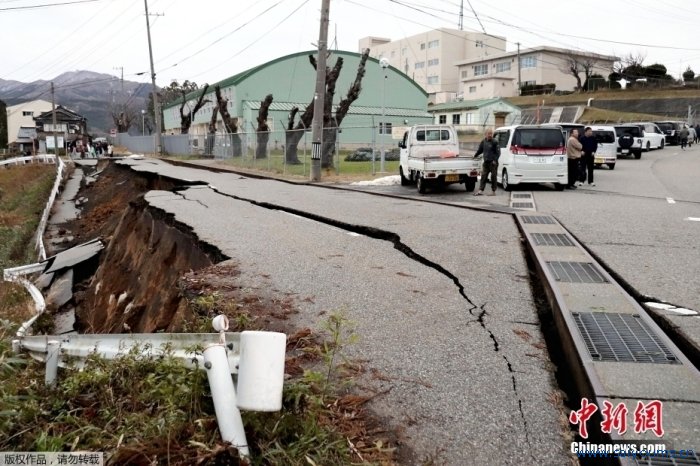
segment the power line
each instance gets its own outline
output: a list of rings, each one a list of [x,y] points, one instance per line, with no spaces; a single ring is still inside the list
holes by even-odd
[[[232,31],[217,39],[205,47],[197,51],[182,59],[178,62],[168,67],[159,70],[158,73],[162,72],[175,67],[190,59],[203,52],[213,45],[219,42],[233,34],[249,24],[253,21],[260,17],[274,8],[285,0],[279,0],[278,2],[272,5],[257,15],[253,18]]]
[[[307,4],[309,0],[303,0],[301,4],[286,16],[278,23],[263,34],[251,42],[246,46],[219,64],[213,67],[192,76],[193,77],[199,76],[209,72],[222,66],[232,59],[239,55],[263,38],[282,24],[287,20],[305,5]]]
[[[89,3],[96,2],[102,0],[75,0],[75,1],[59,3],[45,4],[34,5],[30,6],[10,7],[4,8],[0,8],[0,11],[21,10],[35,9],[52,7],[84,3]]]

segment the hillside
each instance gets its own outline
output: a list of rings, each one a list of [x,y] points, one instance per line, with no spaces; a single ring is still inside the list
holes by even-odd
[[[123,87],[119,77],[87,71],[75,71],[63,73],[53,79],[56,93],[56,104],[65,106],[88,118],[88,130],[92,133],[104,133],[114,126],[109,112],[112,105],[127,101],[131,107],[139,111],[146,108],[149,93],[151,89],[150,84],[124,80]],[[26,101],[38,99],[50,100],[50,81],[40,80],[29,83],[25,83],[0,79],[0,99],[4,100],[9,106]]]

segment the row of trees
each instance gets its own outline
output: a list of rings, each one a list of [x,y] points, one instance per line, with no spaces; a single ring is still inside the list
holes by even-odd
[[[649,65],[644,65],[645,56],[641,54],[635,54],[631,53],[616,62],[607,78],[600,74],[595,73],[595,69],[600,69],[599,61],[595,56],[577,55],[570,55],[565,57],[563,67],[559,70],[576,78],[576,91],[591,91],[601,88],[621,88],[620,81],[625,80],[628,88],[643,86],[648,87],[666,87],[678,84],[698,82],[695,73],[689,66],[682,75],[684,82],[679,82],[669,74],[667,68],[663,64],[657,63]]]
[[[332,168],[337,135],[337,131],[352,105],[361,94],[361,83],[365,73],[366,62],[369,56],[369,48],[362,53],[355,77],[346,94],[337,104],[333,113],[336,84],[340,76],[344,63],[343,57],[337,57],[334,65],[326,68],[324,111],[323,122],[322,168]],[[179,101],[180,130],[182,134],[188,134],[194,118],[204,105],[211,102],[206,96],[209,90],[208,83],[201,88],[195,83],[187,80],[181,85],[174,81],[169,86],[160,90],[159,97],[162,107]],[[228,99],[223,96],[219,84],[214,89],[215,103],[208,127],[208,134],[205,151],[211,153],[216,132],[219,114],[234,157],[242,156],[242,141],[238,132],[239,126],[238,118],[230,116]],[[287,163],[294,164],[302,163],[298,157],[298,145],[307,129],[311,127],[314,114],[314,96],[303,110],[295,106],[290,111],[285,129],[285,151]],[[267,156],[266,150],[270,131],[268,120],[269,109],[273,101],[273,94],[268,94],[261,102],[256,120],[257,141],[256,158],[263,158]],[[119,112],[113,112],[112,116],[119,131],[125,133],[134,122],[137,115],[134,111],[122,108]],[[147,127],[151,133],[154,112],[151,95],[148,107],[149,123]],[[198,91],[197,101],[192,108],[188,107],[187,95]],[[314,55],[309,55],[310,65],[317,70],[317,63]]]

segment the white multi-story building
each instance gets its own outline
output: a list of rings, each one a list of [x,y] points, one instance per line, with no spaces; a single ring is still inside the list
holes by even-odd
[[[519,60],[517,51],[490,55],[486,57],[460,60],[455,63],[460,81],[458,91],[464,100],[487,99],[502,97],[510,97],[519,95],[518,79],[522,86],[531,85],[554,84],[557,91],[574,91],[578,84],[572,73],[568,71],[572,61],[578,63],[582,86],[585,81],[583,66],[590,66],[592,74],[599,74],[606,78],[612,71],[613,65],[618,59],[617,57],[544,46],[521,50]],[[520,65],[520,77],[518,73],[518,61]]]
[[[47,111],[51,111],[52,107],[52,103],[44,100],[34,100],[7,107],[8,145],[16,144],[22,151],[30,148],[32,143],[30,134],[33,130],[35,136],[35,125],[34,117],[38,116]]]
[[[459,61],[487,58],[505,52],[506,38],[475,32],[441,28],[394,41],[387,38],[366,37],[359,40],[359,50],[370,49],[370,56],[378,59],[386,58],[391,66],[399,70],[417,82],[428,94],[430,102],[436,104],[453,100],[459,91],[460,80],[459,71],[455,65]]]

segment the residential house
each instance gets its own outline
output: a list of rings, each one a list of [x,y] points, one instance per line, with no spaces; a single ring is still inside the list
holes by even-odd
[[[459,130],[481,133],[488,127],[496,127],[519,123],[521,118],[521,112],[520,108],[500,98],[489,99],[456,101],[429,106],[428,110],[433,116],[435,124],[451,124]]]
[[[522,86],[530,85],[554,84],[557,91],[574,91],[578,84],[572,73],[568,71],[571,61],[578,62],[582,84],[585,80],[585,74],[581,65],[586,64],[590,66],[592,74],[599,74],[607,78],[612,71],[613,65],[618,59],[617,57],[545,46],[541,46],[522,50],[496,54],[486,57],[461,60],[455,62],[459,78],[459,94],[466,100],[487,99],[520,95],[518,81]]]
[[[34,117],[39,152],[45,152],[49,149],[53,150],[54,146],[54,134],[59,148],[64,148],[78,141],[84,141],[87,137],[87,119],[71,110],[59,105],[56,108],[56,125],[53,124],[53,111],[50,110]]]
[[[22,152],[33,150],[34,139],[36,139],[35,123],[34,117],[52,109],[52,103],[44,100],[34,100],[7,107],[7,118],[8,146]]]
[[[385,58],[393,66],[418,83],[428,94],[429,102],[436,104],[453,100],[459,91],[460,85],[459,71],[454,64],[459,61],[483,59],[506,52],[506,38],[472,31],[441,28],[393,41],[387,38],[367,37],[360,39],[359,44],[360,51],[369,47],[371,56],[380,59]]]

